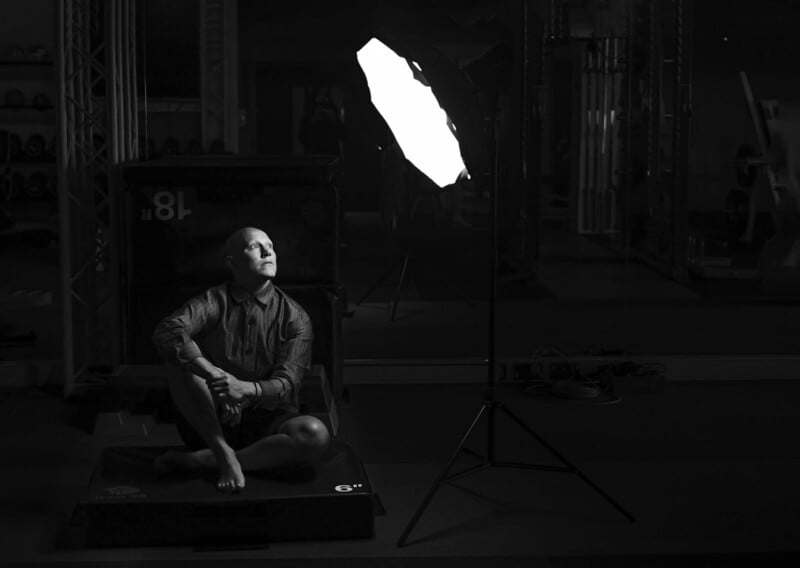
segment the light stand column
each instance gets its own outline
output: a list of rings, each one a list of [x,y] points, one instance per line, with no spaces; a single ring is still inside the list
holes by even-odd
[[[496,399],[496,313],[497,291],[497,205],[498,183],[497,158],[497,99],[494,98],[493,113],[485,118],[489,142],[490,158],[489,162],[491,170],[488,176],[490,193],[489,235],[490,241],[490,281],[488,335],[489,339],[487,364],[488,364],[487,386],[482,403],[475,417],[451,455],[448,461],[435,480],[398,540],[397,546],[401,547],[407,545],[407,539],[441,485],[486,469],[495,467],[568,473],[576,475],[601,496],[630,521],[635,522],[634,517],[616,501],[591,480],[570,461]],[[562,465],[531,464],[497,461],[495,454],[495,443],[497,432],[495,425],[495,420],[498,409],[508,416],[512,421],[550,452]],[[487,437],[486,456],[481,456],[464,447],[466,443],[484,416],[487,418]],[[454,474],[449,474],[451,468],[458,456],[462,451],[479,459],[482,462]]]

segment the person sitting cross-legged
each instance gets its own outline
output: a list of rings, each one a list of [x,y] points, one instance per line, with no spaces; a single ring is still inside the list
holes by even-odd
[[[231,273],[230,281],[211,288],[191,299],[157,325],[153,335],[154,345],[170,367],[169,389],[178,412],[178,430],[187,448],[183,451],[169,451],[156,458],[155,468],[158,475],[178,470],[200,471],[215,467],[219,471],[218,490],[236,493],[245,487],[245,471],[291,472],[321,459],[330,446],[330,435],[324,423],[315,417],[299,414],[299,393],[303,377],[311,363],[312,326],[306,311],[272,283],[277,271],[277,255],[268,234],[259,229],[248,227],[235,231],[225,242],[225,262]]]

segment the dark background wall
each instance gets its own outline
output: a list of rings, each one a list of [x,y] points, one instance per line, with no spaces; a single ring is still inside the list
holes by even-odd
[[[737,148],[742,143],[757,144],[739,75],[740,71],[746,71],[755,99],[775,99],[789,105],[800,105],[800,68],[797,64],[800,54],[800,39],[796,27],[800,12],[798,3],[781,0],[768,0],[756,2],[712,0],[693,2],[694,16],[693,54],[694,58],[693,88],[694,106],[690,171],[690,208],[697,210],[718,210],[723,206],[726,192],[736,185],[734,164]],[[761,192],[759,203],[766,210],[765,192]]]

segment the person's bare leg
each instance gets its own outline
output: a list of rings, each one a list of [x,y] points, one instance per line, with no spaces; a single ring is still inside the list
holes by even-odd
[[[214,400],[204,380],[196,375],[176,371],[169,374],[169,386],[172,397],[179,411],[207,444],[207,448],[192,452],[167,452],[157,459],[155,465],[156,473],[165,473],[175,468],[194,470],[217,467],[220,474],[217,489],[232,493],[245,487],[245,478],[235,452],[226,442],[216,413]]]
[[[261,439],[246,447],[236,452],[241,467],[246,471],[268,471],[283,470],[310,464],[323,455],[330,443],[330,435],[325,425],[318,419],[312,416],[298,416],[287,421],[281,426],[278,433]]]

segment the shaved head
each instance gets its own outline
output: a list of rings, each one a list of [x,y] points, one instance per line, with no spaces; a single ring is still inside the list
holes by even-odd
[[[260,229],[252,227],[243,227],[233,232],[227,239],[225,243],[224,252],[225,258],[230,257],[240,250],[245,244],[249,242],[252,233],[265,233]]]
[[[253,227],[243,227],[233,232],[226,241],[224,246],[225,264],[231,270],[234,280],[247,287],[258,288],[264,281],[275,277],[277,269],[277,258],[272,241],[263,230]]]

